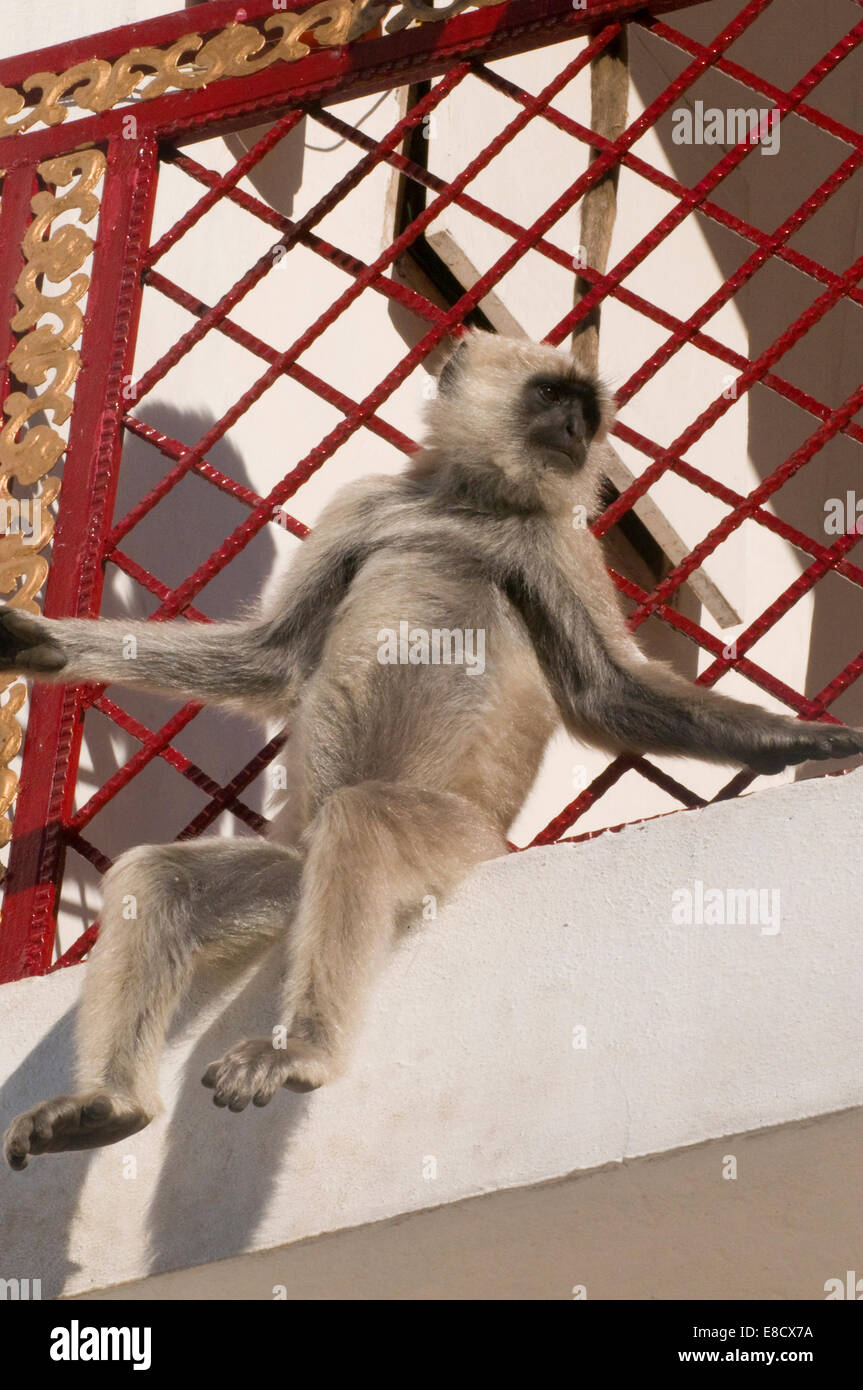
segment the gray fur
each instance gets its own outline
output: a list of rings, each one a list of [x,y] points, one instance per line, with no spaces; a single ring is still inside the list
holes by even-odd
[[[273,603],[241,624],[52,620],[0,610],[0,668],[54,681],[112,681],[167,690],[289,721],[288,794],[266,842],[216,840],[138,848],[121,856],[106,878],[101,933],[90,959],[79,1018],[80,1093],[36,1106],[13,1122],[6,1136],[6,1158],[18,1169],[34,1154],[115,1142],[145,1125],[158,1110],[157,1070],[167,1022],[201,958],[234,959],[280,942],[286,974],[280,1047],[270,1033],[239,1043],[204,1073],[217,1105],[232,1110],[267,1104],[280,1087],[308,1091],[343,1071],[373,975],[404,921],[419,911],[424,895],[446,893],[477,862],[505,852],[507,832],[532,784],[549,738],[559,723],[597,746],[687,754],[774,772],[791,762],[863,753],[863,733],[838,726],[804,723],[699,689],[644,659],[626,627],[596,539],[572,524],[574,505],[594,513],[601,473],[599,449],[611,416],[606,394],[564,352],[475,332],[465,340],[429,411],[427,444],[400,477],[372,477],[346,487],[324,514]],[[381,664],[380,634],[404,622],[414,629],[483,631],[486,665],[481,675],[447,664]],[[137,639],[134,660],[123,653],[129,635]],[[137,903],[137,917],[123,915],[129,899]]]

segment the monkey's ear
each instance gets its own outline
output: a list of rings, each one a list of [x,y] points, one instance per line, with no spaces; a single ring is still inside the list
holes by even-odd
[[[445,363],[440,372],[438,379],[438,389],[441,394],[448,395],[454,388],[459,375],[466,365],[467,351],[467,346],[465,342],[461,342]]]

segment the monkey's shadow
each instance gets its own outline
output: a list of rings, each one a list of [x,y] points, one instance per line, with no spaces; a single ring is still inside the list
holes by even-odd
[[[207,1066],[241,1038],[263,1032],[262,1020],[279,1017],[281,993],[280,943],[266,952],[252,968],[252,974],[226,1008],[205,1029],[184,1064],[185,1075],[168,1125],[166,1146],[149,1213],[149,1273],[154,1273],[206,1262],[248,1249],[274,1190],[286,1149],[309,1103],[309,1097],[281,1090],[263,1110],[250,1105],[238,1115],[216,1107],[200,1080]],[[173,1042],[196,1027],[212,999],[225,987],[225,971],[206,967],[198,973],[187,1005],[178,1015],[169,1041]]]
[[[3,1276],[41,1280],[42,1297],[56,1297],[79,1266],[69,1256],[69,1237],[90,1162],[90,1153],[71,1153],[58,1160],[50,1158],[34,1160],[24,1173],[16,1173],[0,1162],[0,1210],[2,1217]],[[70,1008],[38,1042],[0,1088],[0,1128],[4,1129],[13,1117],[46,1095],[67,1092],[73,1087],[74,1010]]]
[[[262,1031],[261,1020],[278,1016],[281,976],[277,944],[251,964],[198,970],[187,1002],[176,1015],[162,1069],[164,1088],[168,1090],[168,1074],[185,1038],[206,1022],[204,1031],[183,1063],[184,1077],[169,1113],[153,1122],[166,1133],[161,1166],[149,1199],[146,1269],[130,1271],[130,1277],[184,1268],[247,1250],[264,1216],[287,1148],[309,1102],[309,1097],[281,1090],[266,1109],[249,1108],[240,1115],[216,1108],[200,1080],[207,1066],[239,1039]],[[69,1153],[34,1158],[25,1173],[14,1173],[4,1165],[0,1189],[4,1273],[9,1277],[40,1279],[44,1298],[57,1298],[82,1265],[70,1256],[76,1216],[94,1152]],[[45,1095],[74,1090],[74,1009],[69,1009],[0,1088],[0,1110],[4,1123]],[[243,981],[224,1011],[212,1017],[213,1000],[239,980]],[[141,1141],[134,1135],[115,1152],[134,1155]]]
[[[194,476],[183,482],[129,532],[122,549],[160,581],[173,588],[219,547],[247,513],[244,506]],[[84,836],[112,861],[127,848],[174,839],[201,811],[207,799],[201,788],[157,755],[84,826]],[[208,706],[171,740],[172,747],[220,785],[227,784],[266,741],[266,734],[253,722]],[[206,585],[195,603],[214,620],[234,619],[259,598],[280,559],[271,528],[266,528]],[[82,759],[78,775],[79,804],[112,777],[141,746],[95,709],[85,716]],[[94,920],[100,874],[88,860],[74,852],[68,856],[61,901],[61,951]],[[166,473],[172,464],[153,446],[127,433],[119,473],[115,520],[124,516]],[[139,412],[149,425],[184,444],[193,445],[214,424],[213,412],[156,401]],[[103,617],[146,619],[158,606],[157,598],[111,565],[107,571],[100,611]],[[114,685],[106,693],[127,713],[150,730],[158,730],[185,702],[182,698]],[[237,483],[255,487],[242,456],[231,440],[223,437],[208,453],[206,458]],[[260,778],[243,791],[242,800],[255,811],[266,812]],[[274,466],[273,481],[287,466],[281,458]],[[227,813],[234,832],[250,833]]]
[[[205,1029],[191,1052],[172,1112],[153,1123],[167,1133],[161,1166],[149,1196],[147,1269],[154,1273],[217,1258],[245,1249],[264,1215],[286,1146],[309,1099],[284,1090],[263,1110],[250,1107],[240,1115],[217,1109],[199,1080],[207,1066],[241,1038],[266,1031],[262,1022],[278,1016],[279,962],[269,954],[225,970],[201,969],[170,1033],[173,1042]],[[42,1278],[43,1297],[57,1297],[81,1265],[71,1254],[83,1245],[74,1225],[93,1153],[40,1156],[20,1175],[2,1165],[2,1253],[10,1276]],[[170,841],[202,809],[202,791],[157,758],[88,824],[85,836],[112,859],[132,845]],[[157,510],[129,536],[128,552],[163,582],[176,586],[242,519],[235,502],[193,480],[171,516]],[[13,1116],[45,1097],[74,1090],[74,1011],[69,1010],[40,1041],[0,1089],[0,1132]],[[203,711],[173,743],[223,786],[266,741],[259,728],[221,712]],[[215,619],[231,617],[260,594],[278,554],[267,529],[204,592],[205,611]],[[115,517],[122,516],[166,471],[170,463],[152,447],[130,435],[125,442]],[[82,785],[102,786],[135,749],[103,716],[88,716],[84,736],[89,764]],[[97,872],[88,861],[70,853],[63,889],[64,933],[61,950],[93,920]],[[191,445],[212,425],[211,413],[157,402],[142,412],[147,421],[170,436]],[[104,616],[146,617],[156,602],[109,570],[102,609]],[[149,728],[159,728],[181,701],[120,688],[108,693]],[[225,438],[207,456],[230,477],[251,486],[242,456]],[[264,811],[260,782],[242,793],[247,805]],[[168,1051],[162,1073],[166,1081],[178,1052]],[[121,1153],[137,1153],[141,1139],[125,1140]],[[232,981],[231,1001],[218,1013],[218,1002]]]

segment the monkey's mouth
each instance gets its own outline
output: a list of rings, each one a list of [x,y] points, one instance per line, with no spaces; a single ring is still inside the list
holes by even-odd
[[[543,461],[545,466],[555,471],[572,473],[580,469],[586,460],[587,448],[583,441],[573,441],[567,448],[562,444],[542,443],[540,447],[543,455]]]
[[[583,465],[587,452],[587,441],[583,434],[572,432],[564,428],[543,423],[531,430],[529,438],[540,457],[544,466],[559,471],[573,472]]]

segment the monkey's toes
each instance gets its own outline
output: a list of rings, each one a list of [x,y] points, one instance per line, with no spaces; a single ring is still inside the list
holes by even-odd
[[[220,1060],[209,1065],[202,1078],[202,1084],[212,1090],[214,1105],[241,1113],[251,1101],[257,1107],[266,1106],[281,1087],[304,1093],[317,1088],[328,1079],[327,1060],[321,1052],[299,1039],[288,1037],[284,1048],[276,1048],[270,1038],[251,1039],[236,1045]]]
[[[4,1154],[11,1168],[20,1171],[26,1167],[30,1157],[45,1153],[94,1148],[116,1143],[145,1127],[153,1117],[127,1097],[107,1092],[93,1092],[75,1096],[60,1096],[42,1103],[16,1117],[7,1130],[4,1141]]]
[[[267,1038],[247,1040],[236,1045],[220,1060],[211,1064],[202,1076],[202,1084],[214,1091],[213,1101],[216,1106],[238,1112],[244,1110],[251,1100],[257,1101],[257,1096],[269,1090],[268,1098],[275,1092],[276,1086],[268,1087],[274,1062],[272,1041]]]

